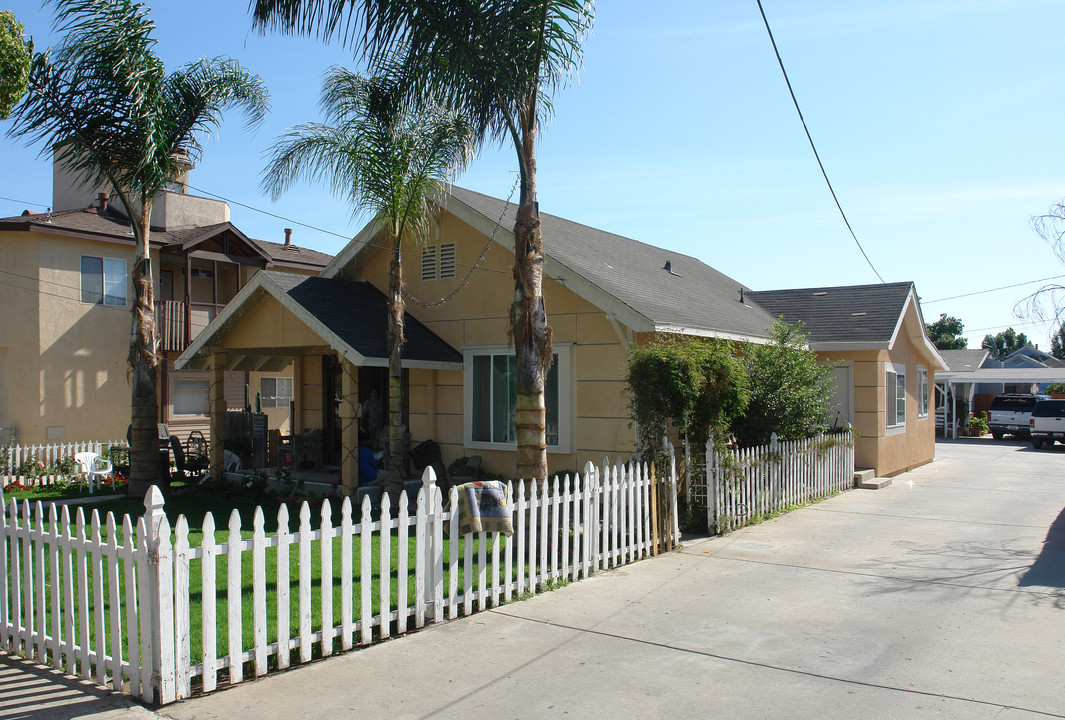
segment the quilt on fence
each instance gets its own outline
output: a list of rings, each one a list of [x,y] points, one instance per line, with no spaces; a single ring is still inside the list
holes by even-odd
[[[507,504],[506,485],[500,481],[475,481],[458,486],[460,513],[459,531],[463,534],[482,532],[499,532],[509,537],[513,534],[512,522]]]

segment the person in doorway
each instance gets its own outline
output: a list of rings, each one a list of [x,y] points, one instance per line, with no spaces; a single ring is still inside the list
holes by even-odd
[[[371,442],[375,442],[379,436],[382,426],[382,406],[377,388],[372,388],[369,397],[363,403],[362,408],[363,428]]]

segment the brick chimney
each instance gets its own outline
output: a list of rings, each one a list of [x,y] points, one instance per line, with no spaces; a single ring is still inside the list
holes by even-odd
[[[291,245],[291,241],[292,229],[290,228],[284,228],[285,238],[284,245],[287,249]]]

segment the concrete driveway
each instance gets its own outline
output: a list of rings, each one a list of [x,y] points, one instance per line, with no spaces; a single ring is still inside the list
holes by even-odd
[[[962,441],[940,444],[936,463],[895,478],[894,484],[880,491],[854,491],[727,537],[690,541],[682,551],[613,571],[536,598],[161,710],[158,714],[175,719],[443,717],[526,718],[556,717],[691,718],[1065,718],[1065,450],[1036,452],[1018,442]]]

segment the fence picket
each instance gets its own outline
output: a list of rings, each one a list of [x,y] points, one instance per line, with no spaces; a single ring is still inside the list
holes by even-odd
[[[311,601],[311,541],[310,512],[309,507],[306,503],[302,503],[299,513],[298,547],[299,595],[298,599],[299,631],[300,662],[304,663],[310,661],[312,654],[311,646],[312,642],[311,623],[312,612]]]
[[[372,620],[373,616],[372,607],[372,533],[371,504],[368,496],[364,496],[361,508],[361,516],[359,525],[360,549],[360,571],[359,575],[360,591],[360,644],[366,645],[370,643],[372,638]]]
[[[354,534],[352,516],[351,496],[345,496],[342,501],[341,506],[340,544],[341,550],[341,646],[342,650],[350,650],[354,644],[354,631],[355,625],[353,609],[353,552]],[[382,502],[388,501],[386,495]]]
[[[291,647],[291,591],[290,554],[291,543],[290,520],[288,506],[282,502],[278,508],[277,521],[277,548],[276,561],[277,607],[276,621],[277,625],[278,663],[279,670],[290,667]]]
[[[175,527],[174,558],[174,607],[176,647],[175,668],[175,691],[177,699],[189,698],[191,692],[191,611],[189,594],[190,590],[190,548],[188,539],[189,529],[186,518],[183,514],[178,517]]]
[[[143,516],[137,521],[136,548],[132,560],[136,567],[136,582],[137,596],[136,611],[139,622],[139,644],[138,651],[140,655],[140,688],[136,695],[147,702],[154,702],[155,698],[151,680],[156,669],[153,661],[154,655],[152,646],[151,619],[151,599],[148,587],[149,577],[149,551],[145,521]]]
[[[405,490],[400,493],[397,511],[398,537],[398,546],[400,550],[397,555],[397,632],[401,634],[407,631],[409,612],[408,600],[410,583],[409,574],[409,506],[408,497]]]
[[[538,564],[539,555],[537,542],[538,522],[538,482],[534,479],[529,481],[529,500],[528,529],[529,535],[528,544],[529,592],[535,592],[540,579]]]
[[[229,533],[227,539],[227,602],[226,613],[227,617],[228,641],[229,680],[231,685],[243,681],[243,638],[242,567],[241,567],[243,544],[241,536],[241,519],[238,511],[234,509],[231,513],[229,523]]]
[[[426,496],[423,491],[419,489],[416,501],[415,562],[415,628],[422,628],[425,623],[426,604],[425,600],[426,572],[425,562],[426,558],[425,547],[427,540]],[[368,502],[363,506],[369,508]]]
[[[570,576],[570,534],[572,529],[570,517],[571,503],[571,482],[569,472],[564,477],[562,488],[562,495],[560,499],[562,516],[560,529],[558,533],[559,543],[559,551],[561,555],[560,566],[561,576],[564,580]]]
[[[328,497],[322,503],[320,510],[320,541],[319,545],[320,573],[320,600],[322,637],[321,646],[321,653],[324,658],[332,654],[333,638],[333,565],[332,544],[333,532],[331,520],[332,513]]]
[[[380,506],[379,565],[379,614],[380,618],[379,635],[380,639],[387,639],[390,634],[391,594],[391,516],[390,498],[387,493],[383,493]]]
[[[267,673],[267,618],[266,595],[266,543],[264,525],[264,517],[261,506],[257,506],[253,515],[253,532],[251,549],[252,555],[252,600],[254,651],[254,670],[256,678]]]
[[[113,513],[108,513],[106,525],[108,538],[107,545],[109,587],[111,642],[111,660],[110,669],[112,690],[121,691],[123,674],[122,651],[122,636],[119,557],[117,529]],[[52,554],[53,634],[53,664],[58,668],[60,663],[59,640],[59,621],[60,615],[58,585],[59,555],[58,550],[58,536],[55,505],[53,503],[50,515],[52,526],[53,549]]]
[[[101,686],[106,685],[106,638],[104,592],[104,579],[100,519],[98,510],[93,509],[91,516],[91,546],[93,550],[92,572],[93,586],[93,614],[94,618],[96,683]],[[43,612],[39,624],[41,631],[41,664],[44,664],[45,646],[45,622]],[[43,536],[42,538],[40,575],[43,579]],[[43,607],[45,595],[43,585],[38,593]],[[38,528],[43,532],[43,524],[39,523]]]
[[[518,479],[518,499],[515,509],[517,522],[515,535],[517,539],[516,548],[517,578],[517,586],[516,593],[519,597],[525,593],[526,564],[526,554],[525,550],[526,536],[526,521],[527,515],[526,511],[525,488],[524,480]]]
[[[203,666],[203,687],[205,692],[212,692],[217,686],[217,676],[218,664],[217,660],[216,589],[216,563],[217,547],[215,539],[215,522],[212,513],[208,512],[204,518],[202,530],[203,536],[201,547],[201,566],[202,608],[201,607]]]

